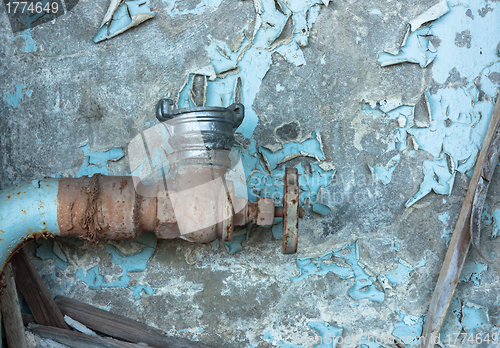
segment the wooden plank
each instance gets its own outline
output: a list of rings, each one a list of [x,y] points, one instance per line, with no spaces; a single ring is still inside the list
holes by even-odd
[[[30,314],[22,313],[22,319],[24,326],[28,326],[29,323],[34,324],[36,323],[32,314]]]
[[[211,348],[208,346],[182,338],[168,337],[162,331],[131,319],[111,313],[81,302],[62,296],[57,296],[55,301],[63,314],[68,316],[97,332],[113,337],[127,341],[137,343],[141,342],[147,344],[152,347],[165,348]]]
[[[14,271],[15,279],[18,287],[24,298],[28,304],[33,314],[33,316],[37,324],[57,327],[69,330],[69,326],[65,323],[64,318],[54,301],[49,291],[43,282],[40,276],[28,256],[22,248],[20,251],[13,255],[11,261]]]
[[[12,270],[11,264],[7,264],[4,270],[4,279],[5,289],[1,300],[1,306],[2,318],[4,326],[7,343],[9,347],[23,348],[27,347],[25,332],[21,314],[19,302]]]
[[[90,336],[76,331],[69,330],[53,327],[38,325],[32,325],[29,329],[34,333],[44,338],[48,338],[72,348],[144,348],[145,346],[127,342],[120,341],[109,338],[103,338]]]
[[[434,348],[435,342],[439,342],[440,331],[459,280],[471,243],[480,257],[484,259],[479,249],[481,215],[488,188],[500,156],[500,103],[496,102],[494,109],[475,167],[451,240],[431,299],[420,343],[420,348]],[[486,260],[496,272],[496,266]]]

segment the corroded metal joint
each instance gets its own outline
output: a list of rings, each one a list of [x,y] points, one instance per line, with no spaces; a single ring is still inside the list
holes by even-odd
[[[239,226],[243,226],[249,223],[255,224],[261,226],[270,226],[274,225],[275,209],[276,211],[274,199],[270,198],[263,198],[259,197],[256,202],[248,202],[243,209],[238,212],[235,216],[234,221],[235,225]]]
[[[110,177],[96,174],[91,177],[83,177],[78,179],[70,178],[60,178],[57,199],[57,218],[61,236],[84,238],[95,244],[98,240],[129,240],[138,238],[141,232],[155,229],[156,203],[156,198],[139,196],[134,186],[132,177]]]

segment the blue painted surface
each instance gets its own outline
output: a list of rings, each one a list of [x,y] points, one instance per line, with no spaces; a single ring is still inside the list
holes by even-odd
[[[101,289],[103,282],[103,277],[100,273],[99,270],[99,266],[95,266],[87,270],[85,274],[84,273],[82,269],[77,270],[76,274],[78,278],[79,278],[84,282],[85,282],[90,289],[97,290]]]
[[[406,41],[406,45],[404,45],[399,53],[395,55],[385,52],[380,53],[378,61],[381,66],[385,66],[397,64],[405,62],[418,63],[423,68],[428,66],[436,57],[436,49],[432,44],[427,37],[433,32],[428,28],[425,28],[418,30],[411,34]]]
[[[397,264],[398,262],[397,268],[393,271],[386,275],[387,280],[394,286],[405,282],[410,279],[410,273],[419,267],[423,267],[426,263],[426,258],[425,256],[413,267],[406,262],[400,259],[397,259]]]
[[[237,235],[233,236],[232,240],[228,242],[224,242],[224,244],[227,248],[228,253],[230,254],[234,254],[239,251],[243,250],[242,243],[247,237],[247,233],[245,233],[241,235]]]
[[[424,197],[432,191],[438,194],[450,195],[452,190],[455,178],[455,173],[451,174],[448,169],[446,160],[443,156],[432,161],[428,160],[423,163],[424,179],[417,194],[416,194],[405,203],[406,207],[409,207]]]
[[[490,331],[493,326],[490,322],[487,308],[471,303],[465,300],[462,306],[462,324],[464,331],[470,334],[475,338],[478,333],[485,333]]]
[[[117,280],[106,283],[103,282],[103,277],[100,273],[99,266],[93,267],[85,272],[80,268],[76,274],[79,279],[86,283],[90,289],[98,290],[107,287],[123,287],[131,289],[135,299],[139,299],[143,290],[147,294],[153,294],[155,290],[148,285],[140,284],[131,285],[130,282],[129,272],[140,272],[146,269],[148,261],[155,251],[157,238],[155,234],[145,232],[135,241],[147,247],[135,254],[129,255],[123,255],[118,252],[114,246],[109,245],[105,245],[106,250],[111,256],[111,262],[118,265],[122,268],[122,273]]]
[[[318,162],[325,159],[325,156],[321,147],[321,143],[317,140],[318,132],[313,132],[312,137],[301,142],[294,142],[292,141],[285,144],[283,148],[275,152],[273,152],[266,148],[261,146],[258,151],[264,155],[271,170],[275,169],[288,158],[297,156],[302,152],[306,153],[309,156],[315,158]]]
[[[81,147],[83,151],[86,158],[82,166],[78,172],[77,177],[87,176],[91,176],[97,173],[108,175],[108,171],[107,164],[108,161],[116,161],[125,156],[121,148],[117,147],[104,152],[98,151],[92,153],[89,149],[89,145],[87,144]]]
[[[447,314],[443,322],[440,332],[441,336],[441,340],[445,340],[450,334],[450,336],[462,332],[462,325],[461,321],[462,317],[462,303],[454,296],[450,303]]]
[[[441,238],[445,238],[446,240],[446,245],[448,245],[451,239],[451,230],[446,228],[449,218],[449,214],[446,212],[439,215],[438,218],[444,225],[443,232],[441,236]]]
[[[300,281],[308,278],[309,276],[316,275],[324,276],[329,272],[339,275],[342,279],[346,279],[354,277],[354,285],[348,291],[350,297],[357,301],[366,298],[372,301],[383,303],[385,297],[385,293],[376,288],[374,284],[377,280],[375,277],[370,277],[359,264],[359,254],[358,243],[355,242],[316,258],[311,257],[305,258],[297,258],[297,264],[301,272],[299,276],[291,278],[292,281]],[[349,267],[342,266],[334,262],[334,257],[341,258],[345,260]]]
[[[492,10],[482,15],[468,16],[466,12],[477,13],[486,7],[486,1],[448,1],[449,12],[421,29],[411,33],[400,53],[395,56],[388,53],[381,53],[378,60],[381,65],[395,64],[405,61],[411,61],[432,69],[432,78],[439,84],[445,84],[452,71],[462,79],[466,78],[467,83],[465,87],[455,87],[441,86],[432,92],[426,91],[431,111],[431,124],[427,127],[417,128],[411,122],[407,122],[406,132],[413,136],[420,150],[424,150],[433,156],[433,160],[424,162],[424,179],[418,192],[405,205],[409,207],[432,191],[439,194],[451,194],[456,171],[472,175],[472,171],[484,138],[493,108],[492,98],[498,85],[489,78],[490,74],[498,72],[500,63],[495,48],[500,39],[500,33],[497,29],[497,24],[500,20],[500,5],[496,3],[488,3]],[[366,105],[362,108],[374,117],[384,113],[374,105]],[[434,35],[440,38],[440,47],[433,47],[425,35]],[[477,76],[486,87],[482,91],[486,96],[479,99],[480,92],[474,82]],[[445,152],[453,164],[451,167],[446,163]],[[460,37],[466,38],[464,42],[458,41]],[[398,129],[396,134],[402,130]]]
[[[37,240],[37,242],[40,246],[36,250],[36,256],[44,260],[49,259],[54,260],[54,265],[58,267],[58,268],[62,270],[66,269],[69,264],[68,261],[62,258],[55,254],[54,250],[55,242],[53,239],[43,239],[41,240]]]
[[[324,216],[328,215],[331,211],[331,210],[328,206],[321,203],[316,203],[312,205],[312,211],[316,213]]]
[[[344,329],[328,325],[323,322],[319,321],[312,321],[307,323],[307,326],[315,330],[319,333],[319,337],[321,337],[321,344],[317,344],[312,348],[333,348],[337,346],[337,342],[342,335]]]
[[[373,181],[380,181],[384,184],[387,185],[391,181],[393,173],[400,160],[400,156],[399,154],[395,156],[389,161],[389,162],[386,167],[377,166],[372,169],[372,173]]]
[[[44,231],[48,233],[59,234],[59,230],[57,220],[57,203],[58,179],[42,179],[11,186],[0,191],[0,264],[2,268],[7,258],[10,254],[25,238],[34,233],[38,233]]]
[[[395,99],[387,98],[376,102],[364,100],[362,102],[362,108],[366,115],[370,115],[374,119],[382,117],[392,120],[398,120],[399,128],[395,130],[391,137],[393,141],[389,143],[387,151],[391,151],[395,150],[404,151],[406,148],[406,143],[408,131],[410,129],[414,126],[414,107],[403,104],[401,99]]]
[[[423,326],[423,319],[420,317],[407,314],[397,311],[401,321],[394,324],[395,329],[391,334],[401,339],[404,343],[408,344],[408,348],[414,347],[418,347],[418,339],[421,335]]]
[[[94,38],[94,42],[97,43],[110,38],[128,29],[127,27],[131,25],[135,16],[144,15],[149,15],[151,19],[155,15],[150,9],[149,0],[130,0],[128,1],[124,1],[115,11],[110,22],[104,24],[99,30],[97,34]]]
[[[475,285],[479,285],[480,284],[480,280],[487,269],[487,264],[482,263],[474,261],[475,262],[470,262],[465,264],[462,270],[459,280],[464,282],[468,281],[472,281]]]
[[[462,301],[454,297],[450,304],[449,310],[443,324],[441,331],[441,340],[445,342],[451,340],[452,342],[456,339],[457,333],[464,332],[467,334],[463,345],[467,345],[467,341],[471,334],[473,339],[482,335],[482,338],[486,338],[486,333],[490,331],[493,327],[489,318],[488,309],[479,305],[466,301]],[[463,334],[462,336],[458,337],[456,342],[459,344],[464,338]],[[495,339],[490,338],[492,342]]]
[[[31,29],[26,29],[19,34],[19,36],[23,38],[25,42],[25,46],[23,47],[23,51],[27,52],[34,51],[37,49],[36,44],[31,35]]]
[[[390,250],[399,251],[400,251],[400,243],[396,242],[392,243],[392,244],[390,248]]]
[[[242,102],[245,106],[245,119],[237,130],[250,140],[250,145],[247,149],[234,148],[240,152],[247,181],[248,198],[254,202],[258,196],[275,198],[277,204],[281,204],[283,185],[281,181],[284,173],[280,166],[286,159],[297,155],[315,158],[319,165],[325,158],[320,141],[315,134],[302,142],[288,142],[275,153],[264,147],[257,148],[252,136],[258,122],[258,118],[252,106],[259,90],[263,79],[270,67],[273,53],[278,52],[288,61],[298,66],[306,64],[299,44],[303,46],[307,44],[310,29],[319,14],[321,1],[317,0],[306,2],[297,0],[280,3],[283,13],[277,10],[274,0],[263,0],[260,18],[270,25],[257,27],[251,40],[245,37],[237,51],[232,51],[224,41],[213,40],[206,49],[215,74],[220,74],[230,69],[234,69],[234,74],[223,74],[218,77],[209,77],[207,84],[207,98],[206,105],[215,106],[226,106],[234,102],[234,87],[239,77],[242,82]],[[313,203],[326,204],[318,200],[318,188],[327,186],[334,174],[335,170],[324,170],[318,167],[313,167],[314,171],[311,175],[307,174],[301,186],[300,205],[308,198]],[[194,10],[182,10],[174,9],[175,2],[170,2],[170,15],[182,15],[190,13],[197,13],[211,7],[216,8],[221,1],[202,1]],[[191,75],[179,93],[176,106],[180,108],[193,106],[189,93],[193,79]],[[286,44],[274,43],[287,23],[289,17],[293,18],[294,32],[291,43]],[[268,161],[268,168],[264,168],[260,162],[259,153]]]
[[[492,215],[493,221],[493,230],[491,236],[492,239],[496,238],[498,235],[500,231],[500,209],[495,209]]]
[[[29,97],[31,95],[32,91],[30,90],[26,90],[23,96],[23,90],[26,86],[26,82],[22,84],[16,84],[16,91],[14,94],[6,93],[6,102],[10,105],[15,108],[19,107],[21,99],[22,99],[24,95],[28,96]]]

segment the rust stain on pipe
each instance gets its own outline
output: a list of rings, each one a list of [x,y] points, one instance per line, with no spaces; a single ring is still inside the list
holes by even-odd
[[[139,197],[134,186],[132,177],[110,177],[96,174],[91,177],[61,179],[59,183],[57,217],[61,236],[68,237],[77,237],[85,239],[94,244],[103,239],[110,240],[132,240],[138,238],[143,231],[154,231],[156,226],[157,197]]]

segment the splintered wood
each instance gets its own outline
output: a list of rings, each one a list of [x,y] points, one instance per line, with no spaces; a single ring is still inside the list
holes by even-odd
[[[22,249],[11,258],[11,262],[4,270],[4,284],[6,288],[2,297],[1,306],[2,320],[5,327],[8,348],[27,348],[25,325],[34,333],[42,337],[47,338],[74,348],[100,348],[104,347],[119,348],[136,348],[143,347],[146,343],[148,347],[169,348],[211,348],[208,346],[182,338],[168,337],[162,331],[131,319],[111,313],[81,302],[62,296],[58,296],[55,301],[39,275],[25,251]],[[91,336],[81,332],[72,330],[65,321],[65,315],[69,323],[76,322],[98,333],[101,337]],[[29,306],[32,314],[21,313],[15,283]]]

